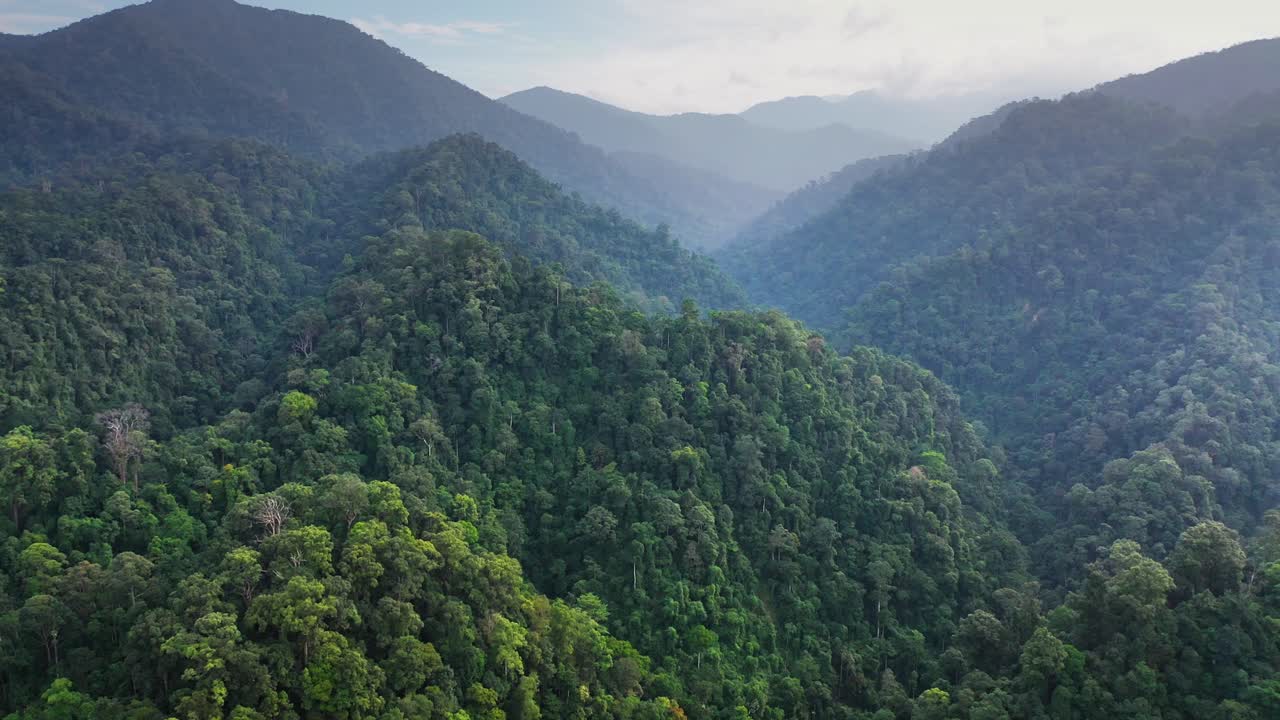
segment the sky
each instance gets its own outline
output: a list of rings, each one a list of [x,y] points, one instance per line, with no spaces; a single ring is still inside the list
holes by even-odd
[[[757,102],[795,95],[842,95],[868,89],[913,98],[974,94],[1047,97],[1251,39],[1280,36],[1280,2],[1271,0],[753,0],[252,0],[251,4],[319,14],[347,20],[436,69],[492,97],[543,84],[644,112],[738,112]],[[0,0],[0,32],[35,34],[93,14],[130,4],[127,0]]]

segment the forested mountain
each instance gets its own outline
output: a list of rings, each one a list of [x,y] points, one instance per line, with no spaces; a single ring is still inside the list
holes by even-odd
[[[686,297],[713,309],[739,307],[746,302],[743,293],[707,258],[682,248],[664,225],[653,231],[622,217],[616,210],[590,205],[575,197],[567,196],[508,151],[475,135],[449,137],[428,147],[380,156],[355,166],[344,180],[343,193],[373,200],[365,226],[380,229],[411,213],[428,229],[461,229],[480,233],[512,255],[518,255],[541,264],[554,264],[568,281],[581,285],[604,280],[627,294],[634,305],[659,312],[674,312]]]
[[[804,131],[835,124],[917,139],[924,147],[940,141],[969,119],[987,112],[1013,99],[1006,94],[980,93],[925,99],[896,98],[874,90],[868,90],[841,97],[800,96],[759,103],[742,112],[741,117],[755,124],[793,131]]]
[[[540,86],[506,96],[500,102],[575,133],[586,142],[609,151],[635,152],[658,155],[745,182],[786,192],[862,159],[904,152],[919,147],[920,142],[894,136],[884,131],[870,131],[835,123],[796,131],[757,125],[739,116],[692,113],[662,116],[631,112],[589,98]]]
[[[12,183],[24,184],[49,177],[55,169],[62,171],[68,166],[106,154],[120,155],[136,146],[147,134],[135,125],[83,105],[55,89],[50,79],[19,63],[10,61],[0,54],[0,90],[6,102],[6,110],[0,117],[0,188]]]
[[[1280,79],[1275,71],[1280,64],[1280,38],[1254,41],[1185,59],[1144,74],[1132,75],[1100,85],[1096,88],[1097,92],[1142,102],[1152,102],[1168,106],[1184,114],[1197,118],[1218,113],[1242,99],[1255,94],[1280,90]]]
[[[897,167],[908,160],[908,155],[891,155],[875,158],[869,158],[853,163],[830,175],[811,182],[780,200],[739,232],[732,242],[738,245],[751,245],[783,235],[824,214],[833,208],[859,184],[872,178],[879,172]]]
[[[341,21],[242,5],[230,0],[156,0],[100,15],[8,48],[11,61],[34,75],[32,92],[52,93],[76,106],[75,122],[83,112],[112,116],[113,122],[152,132],[257,138],[318,159],[346,159],[428,143],[451,134],[475,132],[511,150],[554,182],[651,225],[669,223],[678,235],[694,245],[715,244],[732,234],[746,212],[757,212],[765,206],[751,188],[701,176],[679,195],[665,190],[666,179],[684,172],[678,164],[665,165],[649,176],[611,161],[603,152],[546,123],[521,114],[421,65],[401,52]],[[6,136],[6,141],[42,146],[75,145],[80,154],[120,148],[98,144],[100,131],[87,137],[64,125],[61,138]],[[24,110],[17,119],[3,118],[21,128],[26,126]]]
[[[1189,719],[1226,697],[1244,712],[1268,709],[1267,661],[1276,651],[1260,599],[1242,587],[1243,554],[1228,530],[1208,523],[1189,530],[1165,569],[1122,542],[1091,567],[1086,585],[1044,624],[1017,542],[1000,524],[1009,490],[944,385],[910,364],[867,350],[842,358],[783,316],[728,313],[703,321],[691,305],[678,317],[644,317],[597,288],[578,289],[465,233],[429,233],[414,214],[402,214],[330,283],[318,308],[302,297],[305,323],[281,329],[257,388],[211,424],[175,430],[152,426],[148,407],[110,404],[93,422],[16,426],[0,439],[7,542],[0,549],[7,587],[0,604],[0,636],[7,644],[0,698],[24,718],[85,717],[769,717],[988,717],[1117,712],[1136,703]],[[1172,669],[1196,678],[1153,704],[1133,682],[1161,682]],[[1226,653],[1194,629],[1228,616],[1239,643]]]
[[[1272,541],[1280,492],[1276,480],[1277,357],[1280,289],[1273,278],[1280,258],[1274,230],[1280,217],[1280,116],[1268,96],[1238,85],[1231,102],[1194,120],[1164,105],[1140,104],[1096,92],[1010,106],[990,132],[972,133],[856,188],[832,212],[789,234],[736,246],[726,260],[754,295],[834,330],[840,347],[869,344],[912,358],[958,389],[964,407],[998,446],[1010,481],[1033,492],[1032,503],[1010,505],[1009,523],[1030,546],[1034,569],[1051,596],[1067,598],[1050,619],[1073,627],[1082,617],[1068,611],[1096,579],[1078,568],[1113,562],[1117,547],[1142,548],[1176,572],[1192,533],[1205,548],[1240,531],[1259,549]],[[1167,646],[1170,660],[1145,659],[1157,694],[1187,681],[1178,665],[1189,654],[1181,639]],[[1195,592],[1183,588],[1169,599],[1175,609]]]
[[[722,262],[757,301],[782,308],[821,328],[838,328],[845,312],[894,267],[920,256],[945,254],[973,240],[975,235],[1047,202],[1051,188],[1083,179],[1095,168],[1141,154],[1184,133],[1189,123],[1171,111],[1153,106],[1140,106],[1090,92],[1055,101],[1032,102],[1014,108],[993,133],[909,159],[901,168],[883,174],[872,183],[861,183],[833,209],[792,232],[768,239],[748,238],[721,251]]]
[[[341,23],[219,1],[159,0],[15,44],[0,37],[0,168],[10,186],[0,189],[0,715],[7,720],[524,720],[537,718],[939,720],[1265,720],[1280,715],[1280,279],[1280,124],[1269,120],[1276,100],[1258,87],[1201,119],[1097,92],[1011,106],[930,153],[855,165],[783,201],[725,256],[755,295],[751,298],[671,235],[565,193],[533,168],[558,161],[585,183],[664,172],[670,162],[652,154],[602,155],[543,123],[495,106]],[[701,171],[665,178],[657,198],[700,192],[729,209],[735,201]],[[785,305],[830,332],[825,338],[779,312],[744,312],[748,302]]]
[[[1274,420],[1280,412],[1276,324],[1280,317],[1280,289],[1274,274],[1280,251],[1274,230],[1280,214],[1280,123],[1243,129],[1216,141],[1184,140],[1134,163],[1101,168],[1085,181],[1055,189],[1046,202],[1024,217],[983,228],[957,252],[910,264],[854,307],[850,337],[912,356],[966,393],[969,409],[1017,454],[1015,463],[1040,490],[1055,518],[1041,530],[1045,556],[1059,562],[1044,571],[1063,583],[1095,547],[1127,537],[1161,557],[1170,552],[1183,529],[1201,520],[1219,520],[1251,532],[1280,501],[1274,470],[1280,461]]]
[[[154,405],[160,427],[210,420],[239,392],[251,395],[259,388],[250,381],[263,370],[274,334],[288,318],[288,301],[335,272],[345,254],[358,252],[364,237],[409,214],[428,227],[484,231],[509,253],[556,266],[568,282],[611,281],[637,305],[672,312],[686,296],[717,308],[742,304],[741,292],[706,260],[681,248],[663,227],[652,232],[616,214],[565,196],[506,151],[475,136],[458,136],[415,150],[382,156],[343,171],[322,168],[262,145],[233,141],[218,143],[186,142],[156,147],[157,155],[95,170],[54,190],[15,190],[0,197],[0,223],[6,242],[0,252],[7,290],[0,298],[6,357],[0,368],[0,416],[13,426],[55,417],[73,421],[89,408],[127,399]]]

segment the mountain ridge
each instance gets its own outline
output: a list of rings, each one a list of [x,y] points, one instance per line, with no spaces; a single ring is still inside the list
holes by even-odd
[[[367,153],[420,145],[458,132],[477,132],[517,153],[549,178],[599,204],[614,206],[650,225],[668,223],[692,245],[714,243],[737,220],[711,201],[705,207],[721,215],[705,216],[698,198],[664,194],[662,176],[641,177],[611,162],[603,152],[577,142],[566,132],[508,108],[428,68],[381,41],[344,22],[280,10],[267,10],[228,0],[220,3],[156,2],[122,8],[39,36],[8,51],[14,59],[55,80],[61,92],[95,108],[160,131],[255,137],[317,157],[351,158]],[[751,195],[728,183],[710,192],[752,203]],[[675,175],[680,169],[672,164],[662,172]]]
[[[685,113],[663,116],[628,111],[588,97],[544,87],[512,93],[499,101],[575,133],[587,143],[612,151],[646,152],[659,155],[733,178],[785,192],[863,158],[898,153],[913,149],[917,143],[880,132],[865,131],[835,122],[802,131],[778,130],[759,125],[737,114]]]

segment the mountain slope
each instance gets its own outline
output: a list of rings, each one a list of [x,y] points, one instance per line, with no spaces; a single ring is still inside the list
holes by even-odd
[[[547,88],[534,88],[504,97],[501,102],[579,135],[584,141],[607,150],[655,154],[748,183],[786,192],[860,159],[902,152],[912,149],[918,144],[883,132],[872,132],[836,124],[799,131],[784,131],[756,125],[738,116],[690,113],[670,116],[657,116],[627,111],[584,97]]]
[[[58,183],[51,193],[24,189],[0,195],[0,224],[8,241],[0,254],[0,278],[7,288],[0,296],[0,335],[8,339],[0,371],[0,417],[15,425],[76,419],[81,409],[129,399],[166,409],[156,414],[156,425],[166,430],[212,419],[256,372],[287,324],[305,336],[308,318],[291,316],[298,301],[319,291],[346,254],[357,252],[365,236],[402,224],[489,232],[509,254],[557,267],[573,283],[613,282],[636,306],[673,312],[686,297],[716,308],[741,304],[741,292],[708,261],[680,247],[665,230],[650,231],[611,212],[566,196],[505,150],[474,136],[459,136],[416,150],[379,157],[348,170],[325,169],[260,144],[237,141],[157,143],[117,164],[93,168],[85,176]]]
[[[296,712],[357,716],[379,709],[432,718],[510,707],[589,716],[676,717],[669,696],[700,717],[721,716],[742,704],[767,717],[876,705],[880,692],[869,683],[891,665],[913,694],[941,672],[919,649],[948,645],[957,622],[999,587],[1021,581],[1016,545],[994,519],[998,480],[944,386],[905,363],[869,351],[843,359],[786,318],[728,313],[703,321],[692,306],[677,317],[645,317],[598,287],[583,288],[466,233],[428,233],[421,222],[490,224],[500,207],[518,227],[544,204],[547,231],[569,228],[528,171],[492,145],[467,136],[365,164],[349,184],[260,145],[221,142],[180,172],[178,156],[155,161],[164,170],[99,188],[6,194],[5,331],[6,367],[23,375],[2,387],[26,390],[0,424],[0,494],[4,501],[0,633],[5,642],[5,707],[74,703],[101,717],[133,701],[136,711],[274,716]],[[117,437],[103,411],[139,414],[137,400],[150,418]],[[53,475],[56,493],[26,471],[29,452]],[[648,660],[606,634],[606,626],[662,657]],[[542,598],[527,587],[512,557],[522,560],[533,582],[566,602]],[[365,202],[353,196],[388,179],[403,178]],[[380,225],[376,235],[349,241],[366,224]]]
[[[50,89],[93,109],[157,132],[252,137],[316,157],[347,159],[364,154],[426,144],[451,134],[475,131],[513,151],[553,181],[649,224],[668,223],[693,244],[716,239],[717,228],[733,223],[714,202],[704,212],[698,195],[678,196],[663,192],[662,176],[638,176],[560,130],[490,100],[345,23],[320,17],[241,5],[230,0],[156,0],[89,19],[33,39],[12,50],[14,60],[54,81]],[[712,193],[734,192],[730,189],[711,189]]]
[[[1147,73],[1129,76],[1099,85],[1095,91],[1136,101],[1153,102],[1169,106],[1189,116],[1198,117],[1223,110],[1251,94],[1280,90],[1280,79],[1275,71],[1280,65],[1280,38],[1253,41],[1178,61]]]
[[[795,191],[773,205],[764,213],[753,220],[736,235],[731,245],[741,248],[765,242],[785,234],[824,214],[833,208],[860,183],[868,180],[880,172],[892,169],[909,160],[907,155],[895,155],[861,160]]]
[[[368,229],[406,223],[406,216],[415,217],[419,226],[433,230],[463,229],[482,234],[511,255],[560,267],[567,280],[583,286],[604,280],[632,296],[636,303],[648,309],[671,312],[687,297],[709,308],[734,308],[746,302],[742,292],[707,259],[682,248],[666,229],[648,230],[616,213],[565,195],[509,152],[475,135],[449,137],[428,147],[378,157],[354,167],[345,183],[346,192],[376,199],[369,209]]]
[[[760,125],[794,131],[812,130],[826,125],[837,124],[919,139],[926,146],[944,138],[966,121],[1008,101],[1010,97],[991,94],[977,94],[919,100],[892,98],[876,91],[863,91],[845,97],[821,98],[814,96],[800,96],[756,104],[740,114],[744,119]]]
[[[839,327],[845,311],[895,267],[918,256],[946,254],[978,236],[986,228],[997,227],[1046,202],[1046,190],[1089,174],[1091,168],[1123,161],[1186,132],[1186,123],[1166,109],[1134,105],[1097,94],[1080,94],[1055,102],[1035,102],[1015,108],[993,134],[918,157],[871,183],[860,184],[832,210],[792,232],[755,245],[738,243],[718,253],[723,264],[757,302],[777,306],[818,327]]]
[[[1280,124],[1243,129],[1216,142],[1184,141],[1133,167],[1115,166],[1055,193],[1054,200],[1028,218],[993,229],[958,252],[908,266],[852,309],[851,337],[912,356],[963,390],[970,408],[1019,456],[1017,464],[1039,487],[1058,520],[1043,530],[1044,556],[1058,559],[1050,573],[1059,582],[1095,548],[1122,538],[1137,540],[1157,555],[1169,553],[1183,529],[1201,520],[1219,520],[1250,532],[1280,500],[1273,468],[1280,466],[1274,419],[1280,412],[1276,324],[1280,319],[1280,288],[1272,272],[1280,254],[1272,229],[1280,216]]]
[[[1242,583],[1244,552],[1227,529],[1207,522],[1186,532],[1166,568],[1121,542],[1085,569],[1083,587],[1046,619],[1022,572],[1023,552],[997,520],[1011,493],[943,384],[908,363],[865,349],[843,358],[777,314],[645,317],[595,289],[569,289],[548,270],[512,263],[476,235],[396,227],[367,242],[326,289],[312,347],[278,345],[244,406],[207,426],[153,441],[144,422],[118,440],[107,427],[5,428],[0,440],[0,527],[11,540],[0,549],[0,637],[6,642],[4,704],[24,718],[141,716],[505,717],[732,718],[934,716],[956,696],[955,717],[1117,714],[1135,704],[1181,719],[1225,703],[1250,714],[1267,710],[1277,648],[1271,600]],[[1259,553],[1270,564],[1257,587],[1272,594],[1279,562]]]
[[[147,135],[137,126],[83,105],[54,89],[52,80],[19,63],[0,57],[0,96],[6,101],[6,111],[0,118],[0,182],[24,184],[40,177],[48,178],[51,167],[78,166],[77,160],[88,160],[101,154],[116,154],[136,147]]]
[[[310,256],[324,258],[329,225],[318,209],[329,184],[321,171],[259,145],[231,142],[222,145],[194,146],[144,163],[145,168],[116,168],[99,173],[82,187],[59,188],[49,193],[21,189],[0,195],[0,225],[7,240],[1,251],[0,333],[5,339],[0,371],[0,416],[7,425],[84,422],[96,409],[128,400],[156,407],[155,423],[162,431],[214,418],[247,375],[259,371],[280,324],[289,314],[293,299],[316,273],[314,263],[303,259],[297,240],[306,237]]]

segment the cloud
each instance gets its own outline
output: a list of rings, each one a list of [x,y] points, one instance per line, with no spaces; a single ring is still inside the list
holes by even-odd
[[[384,39],[388,36],[397,36],[422,39],[441,44],[462,44],[475,37],[492,36],[504,34],[510,26],[505,24],[467,20],[458,21],[442,24],[414,22],[394,22],[379,15],[372,19],[353,18],[349,21],[364,32]]]
[[[759,101],[793,95],[843,95],[867,89],[914,98],[990,93],[1051,96],[1133,72],[1142,72],[1179,58],[1261,36],[1280,34],[1280,2],[1262,8],[1256,0],[1220,0],[1212,13],[1198,3],[1162,0],[1075,0],[1069,13],[1054,5],[1016,0],[973,0],[968,3],[908,0],[594,0],[608,20],[586,48],[567,45],[556,52],[510,63],[510,74],[529,85],[545,84],[642,111],[663,113],[687,111],[736,112]]]
[[[842,25],[846,39],[855,39],[889,26],[893,20],[893,16],[890,10],[886,8],[874,9],[869,9],[865,7],[854,7],[847,12]]]

